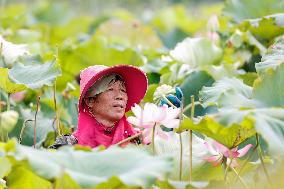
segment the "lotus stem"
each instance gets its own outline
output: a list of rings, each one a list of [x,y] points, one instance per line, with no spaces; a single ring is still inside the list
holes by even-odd
[[[182,178],[182,174],[183,160],[183,146],[182,137],[182,133],[179,133],[180,147],[180,157],[179,172],[179,178],[180,182]],[[181,110],[179,114],[179,129],[183,118],[182,116],[183,108],[184,97],[182,96],[181,102],[180,106]]]
[[[7,94],[7,111],[10,111],[10,95],[12,94],[8,93]],[[4,135],[7,135],[5,137],[5,141],[8,141],[9,139],[8,131],[6,131],[5,130]]]
[[[238,174],[241,175],[241,173],[243,170],[245,166],[252,157],[253,154],[257,148],[259,144],[259,142],[256,138],[256,146],[254,147],[249,155],[241,166],[239,171]],[[236,177],[234,182],[236,182],[238,179],[238,177]]]
[[[164,94],[163,97],[171,107],[176,108],[177,108],[171,101],[170,102]]]
[[[224,175],[224,179],[226,183],[227,181],[227,175],[228,171],[231,166],[232,162],[233,162],[234,158],[232,158],[228,166],[226,165],[228,158],[225,158],[225,161],[222,163],[224,163],[226,167]]]
[[[154,156],[156,154],[155,149],[155,143],[154,136],[155,138],[155,133],[156,123],[153,127],[152,138],[152,151]]]
[[[2,57],[3,46],[3,42],[1,42],[0,45],[0,56]]]
[[[240,181],[244,186],[246,189],[249,189],[248,185],[246,184],[242,178],[234,168],[231,168],[233,171],[238,177]]]
[[[4,140],[3,133],[2,131],[0,134],[0,142],[6,142]]]
[[[60,123],[59,114],[57,108],[56,93],[56,78],[54,84],[53,90],[54,88],[53,93],[54,91],[53,96],[54,102],[54,106],[56,117],[55,116],[56,124],[57,132],[60,137],[61,135],[60,127]]]
[[[192,103],[188,104],[183,110],[183,112],[185,112],[192,107]],[[198,105],[200,105],[200,102],[195,102],[195,106]]]
[[[227,160],[227,158],[223,156],[222,158],[222,162],[221,165],[224,171],[224,181],[227,189],[229,189],[230,188],[228,183],[226,179],[228,178],[225,176],[225,175],[228,168],[228,165],[226,164]]]
[[[191,184],[192,178],[192,140],[193,142],[192,135],[192,130],[189,130],[189,181]],[[195,105],[194,95],[191,95],[191,102],[192,106],[191,111],[191,119],[195,118],[194,117]]]
[[[1,58],[5,68],[6,66],[7,68],[7,65],[5,61],[4,56],[2,56],[3,48],[3,44],[1,41],[0,46],[0,58]],[[2,2],[2,5],[6,3],[4,3]],[[3,6],[2,7],[2,9],[4,9]],[[2,12],[3,12],[3,11],[2,10]]]
[[[6,142],[5,139],[5,133],[4,132],[0,132],[0,142]]]
[[[19,144],[21,144],[24,131],[27,125],[27,122],[30,121],[35,121],[31,119],[26,119],[28,120],[25,120],[21,129],[20,135],[19,138]]]
[[[55,133],[55,138],[56,138],[58,134],[57,135],[57,131],[55,127],[54,126],[56,120],[56,116],[53,120],[52,125],[53,130]]]
[[[262,151],[260,145],[257,146],[259,147],[257,147],[260,160],[265,174],[270,186],[272,186],[272,183],[267,170],[265,166],[262,154]],[[259,136],[256,132],[256,136],[257,142],[259,145]]]
[[[10,111],[10,93],[8,93],[7,98],[7,111]]]
[[[61,135],[60,124],[60,118],[59,113],[57,109],[56,93],[56,80],[55,78],[54,87],[54,97],[53,95],[54,99],[54,105],[56,116],[56,123],[58,134]],[[58,62],[59,52],[59,48],[57,44],[56,45],[56,51],[54,57],[55,57],[55,61]]]
[[[139,134],[136,134],[123,140],[122,140],[115,145],[116,146],[120,146],[120,145],[130,141],[140,136],[141,135],[143,134],[141,133],[137,133]]]
[[[0,90],[0,114],[2,111],[2,102],[1,89]],[[0,118],[0,124],[1,122],[1,116]]]
[[[9,140],[8,131],[3,131],[3,141],[5,142]],[[7,111],[10,111],[10,93],[7,93]]]
[[[165,95],[163,95],[163,99],[166,100],[169,105],[173,108],[177,108],[174,104],[170,103],[172,102],[168,100]],[[185,117],[187,118],[189,117],[184,114],[181,114]]]
[[[183,165],[182,167],[183,163],[183,148],[182,137],[181,133],[179,133],[180,147],[180,156],[179,171],[179,179],[181,182],[182,176],[182,169]]]
[[[2,104],[1,104],[1,89],[0,89],[0,115],[2,111]],[[2,134],[0,133],[1,135],[0,135],[0,141],[2,141],[4,139],[2,138]],[[0,126],[2,121],[1,119],[1,116],[0,116]],[[2,52],[0,51],[0,53]],[[1,43],[2,44],[2,43]],[[0,50],[1,50],[1,49]],[[1,55],[1,54],[0,55]]]
[[[36,111],[34,119],[34,149],[36,145],[36,126],[37,118],[36,120],[37,116],[37,115],[39,108],[40,96],[38,96],[37,103]]]

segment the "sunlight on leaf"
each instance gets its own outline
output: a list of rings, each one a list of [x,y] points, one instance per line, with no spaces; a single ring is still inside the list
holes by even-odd
[[[26,89],[27,89],[26,85],[22,84],[17,84],[13,82],[11,82],[8,76],[8,69],[6,68],[0,68],[0,76],[1,74],[0,81],[0,88],[2,88],[5,92],[10,93],[14,93],[25,90]]]

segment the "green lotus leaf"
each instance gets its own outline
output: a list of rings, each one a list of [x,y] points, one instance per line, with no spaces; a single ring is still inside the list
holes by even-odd
[[[1,12],[1,24],[2,28],[17,29],[22,29],[26,23],[27,21],[28,14],[27,13],[28,7],[23,4],[15,4],[12,6],[6,6]],[[19,17],[18,15],[23,15]]]
[[[265,73],[265,74],[259,76],[259,78],[254,82],[253,91],[253,95],[252,97],[258,101],[263,107],[284,107],[284,76],[283,78],[284,72],[284,64],[280,64],[274,71],[273,68],[268,68]]]
[[[246,85],[235,79],[224,79],[216,82],[216,84],[211,87],[204,88],[200,94],[205,106],[217,102],[219,107],[219,113],[215,114],[214,116],[219,123],[226,125],[234,123],[241,123],[246,116],[249,116],[255,120],[255,128],[264,138],[268,143],[272,152],[280,154],[281,148],[284,152],[283,144],[284,136],[284,111],[283,107],[284,103],[283,99],[284,93],[283,87],[284,85],[284,78],[282,77],[284,73],[284,64],[280,64],[274,71],[272,68],[267,69],[264,74],[259,76],[259,77],[254,83],[253,89]],[[231,83],[227,81],[235,81]]]
[[[0,142],[0,155],[4,154],[3,155],[7,153],[7,154],[12,153],[14,153],[16,150],[16,140],[14,139],[10,140],[9,139],[6,143],[2,142]]]
[[[247,139],[254,135],[255,135],[254,122],[251,118],[247,118],[243,119],[241,123],[237,124],[233,123],[229,126],[223,125],[217,122],[212,118],[208,116],[206,116],[197,124],[193,123],[191,119],[187,118],[183,121],[180,128],[178,129],[179,131],[192,129],[191,130],[199,132],[206,135],[208,137],[212,138],[220,143],[221,143],[226,146],[230,149],[236,147]]]
[[[254,35],[259,38],[262,38],[270,40],[277,36],[282,35],[283,35],[284,31],[284,21],[283,23],[284,18],[284,14],[276,14],[272,15],[266,16],[262,18],[245,20],[244,23],[241,24],[240,27],[245,26],[246,26],[249,31]]]
[[[41,1],[40,4],[37,5],[37,9],[34,10],[33,15],[36,22],[49,24],[50,25],[58,25],[66,23],[70,18],[72,13],[71,12],[71,11],[65,4],[61,2],[55,3],[49,3],[45,1]]]
[[[244,84],[245,84],[252,87],[254,82],[257,78],[258,77],[257,73],[253,72],[247,72],[245,73],[237,76],[242,80],[243,80]]]
[[[108,181],[104,182],[103,182],[92,188],[93,189],[99,189],[112,188],[116,188],[131,189],[138,189],[141,187],[129,186],[128,186],[121,182],[119,178],[115,176],[111,177]]]
[[[200,90],[205,86],[209,87],[210,86],[214,83],[214,79],[208,73],[204,71],[195,71],[187,75],[187,76],[181,84],[180,87],[183,92],[184,96],[184,107],[185,107],[190,104],[191,104],[191,95],[194,95],[194,98],[196,102],[200,100],[199,99],[198,95]],[[212,107],[210,107],[207,109],[204,108],[200,105],[196,105],[195,108],[195,116],[200,116],[206,114],[206,112]],[[191,112],[191,109],[189,109],[184,113],[189,116],[190,116]]]
[[[172,159],[168,156],[159,157],[150,155],[146,151],[136,148],[131,147],[122,149],[115,147],[99,152],[97,151],[88,152],[82,151],[76,151],[69,147],[62,148],[62,150],[56,151],[36,150],[32,148],[19,145],[17,148],[17,158],[24,158],[28,160],[29,164],[34,172],[47,179],[58,178],[63,173],[67,173],[82,187],[91,187],[103,182],[105,182],[113,176],[117,176],[124,184],[131,186],[141,186],[139,187],[147,188],[155,182],[157,178],[163,178],[165,174],[170,172],[172,167]]]
[[[98,37],[102,36],[106,38],[109,43],[116,44],[122,44],[127,47],[137,48],[161,48],[162,44],[159,38],[151,27],[144,25],[138,21],[136,20],[124,20],[112,19],[103,23],[98,27],[96,31],[95,36]],[[120,28],[119,30],[116,28]]]
[[[61,69],[59,64],[55,61],[51,62],[49,62],[44,64],[38,65],[39,64],[31,65],[26,65],[18,63],[10,70],[9,71],[9,76],[12,81],[16,83],[23,84],[27,85],[29,88],[34,89],[38,89],[44,86],[45,85],[52,86],[56,78],[61,75]]]
[[[57,111],[59,112],[58,116],[59,116],[61,120],[63,120],[67,123],[72,124],[73,118],[71,113],[73,113],[74,111],[73,109],[73,112],[69,112],[69,108],[70,107],[74,109],[76,113],[76,105],[73,99],[70,99],[69,103],[67,103],[66,104],[65,99],[59,98],[57,98]],[[56,111],[55,113],[54,100],[50,98],[41,98],[41,111],[47,116],[51,117],[55,117]],[[79,116],[76,114],[74,116],[76,118]],[[77,98],[76,101],[77,103]],[[69,105],[69,107],[67,106]],[[71,109],[70,111],[72,111]],[[75,125],[74,123],[73,125]]]
[[[262,44],[250,31],[246,31],[246,32],[242,34],[244,34],[243,38],[244,36],[244,43],[248,42],[251,45],[255,46],[260,52],[258,52],[262,55],[264,55],[266,53],[267,49],[265,46],[265,44]],[[248,59],[250,58],[252,58],[250,57],[254,55],[249,51],[244,51],[250,56],[246,56],[249,58],[247,59],[246,60],[247,62],[251,60]]]
[[[1,74],[0,81],[0,88],[4,90],[5,92],[10,93],[14,93],[25,90],[26,89],[27,89],[26,85],[22,84],[17,84],[13,82],[11,82],[8,76],[8,68],[0,68],[0,76]]]
[[[199,181],[195,183],[194,182],[190,183],[191,184],[186,187],[191,186],[193,189],[192,185],[193,186],[200,189],[201,188],[206,188],[210,189],[217,188],[225,188],[226,186],[225,182],[214,182],[215,179],[217,181],[224,179],[224,171],[222,167],[220,165],[216,167],[211,164],[207,162],[208,163],[203,164],[196,172],[193,172],[193,180],[195,178],[194,177],[199,178]],[[249,175],[251,173],[257,170],[259,166],[259,163],[253,162],[247,162],[243,168],[241,173],[240,175],[245,177]],[[242,184],[240,187],[240,183],[231,183],[231,186],[238,188],[243,186]],[[228,172],[228,178],[235,178],[235,173],[231,172]],[[238,159],[237,160],[237,161],[239,165],[243,165],[245,161]],[[207,177],[210,176],[214,179],[210,179],[213,181],[208,183]],[[234,168],[237,170],[239,174],[240,167],[242,166],[239,166]],[[247,183],[251,189],[255,185],[251,185]]]
[[[222,50],[214,44],[208,39],[202,38],[186,38],[186,39],[176,45],[176,47],[171,51],[170,52],[170,56],[177,61],[186,64],[190,65],[191,69],[202,68],[207,67],[219,63],[222,57]]]
[[[54,45],[63,43],[63,46],[68,45],[72,45],[68,43],[72,43],[74,44],[77,40],[87,36],[87,34],[85,35],[82,33],[87,33],[92,22],[92,18],[90,17],[84,16],[80,16],[78,17],[72,18],[67,24],[51,27],[50,36],[49,42]]]
[[[166,47],[170,49],[173,49],[176,45],[177,43],[181,41],[187,37],[188,37],[188,33],[187,33],[183,31],[179,28],[175,28],[173,29],[167,33],[165,34],[161,34],[159,35],[161,39],[161,40]],[[200,25],[195,23],[198,23],[196,22],[193,24]]]
[[[39,188],[44,189],[52,189],[52,183],[42,178],[35,174],[30,170],[20,165],[14,168],[13,168],[12,172],[8,175],[7,179],[8,187],[10,189],[19,189],[17,188],[26,189],[35,189]]]
[[[268,49],[267,53],[263,56],[262,57],[261,62],[255,64],[256,69],[259,74],[264,74],[266,69],[271,68],[275,70],[280,64],[284,63],[284,38],[281,38],[280,40],[275,43]]]
[[[182,82],[185,77],[190,73],[190,66],[186,64],[175,63],[177,64],[172,64],[169,68],[169,70],[161,75],[160,80],[160,84],[174,85],[174,84]]]
[[[284,12],[284,4],[282,0],[271,0],[267,1],[251,0],[227,0],[223,12],[226,15],[233,18],[236,22],[240,22],[245,19],[250,19],[259,18],[267,15],[271,15],[271,14]]]
[[[197,28],[200,28],[201,23],[197,22],[192,22],[186,15],[186,11],[185,7],[181,5],[176,5],[178,6],[167,7],[160,10],[155,14],[153,19],[151,21],[151,25],[152,25],[161,33],[166,33],[170,32],[172,28],[175,28],[184,29],[184,31],[189,31],[193,33],[197,31]],[[193,27],[184,27],[187,26],[190,25]]]
[[[30,45],[38,43],[42,38],[42,33],[41,33],[38,31],[30,29],[19,29],[13,37],[13,39],[19,43],[22,43],[29,44],[29,51],[33,53],[32,49]],[[28,55],[27,57],[29,57]]]
[[[146,93],[144,99],[143,97],[143,102],[151,102],[153,101],[154,93],[159,85],[157,84],[152,84],[150,85],[149,85]]]
[[[224,172],[222,171],[222,167],[220,166],[215,167],[211,164],[207,162],[203,164],[198,168],[192,171],[194,172],[192,174],[193,178],[191,179],[200,181],[215,180],[219,180],[219,181],[223,179],[224,177]],[[194,185],[194,183],[191,184]]]
[[[284,73],[284,64],[282,64],[281,56],[265,55],[263,59],[267,62],[263,63],[257,63],[261,66],[258,66],[259,70],[259,76],[254,82],[253,87],[247,86],[241,81],[237,79],[233,78],[224,78],[215,82],[212,87],[204,87],[200,93],[202,103],[206,107],[212,103],[216,104],[220,107],[224,108],[228,107],[233,108],[237,108],[244,107],[248,108],[263,107],[283,107],[284,103],[283,96],[284,96],[284,92],[283,88],[284,84],[284,78],[282,77]],[[278,54],[282,53],[282,49],[278,46],[279,44],[277,42],[275,47],[277,50]]]
[[[175,187],[168,182],[168,180],[164,181],[160,181],[158,180],[156,184],[159,188],[170,189],[174,189],[177,187]],[[182,188],[181,186],[180,188]]]
[[[147,73],[151,73],[151,72],[156,74],[160,72],[161,72],[162,69],[168,65],[168,63],[160,59],[164,55],[161,53],[156,52],[153,50],[148,50],[148,52],[145,52],[144,50],[143,54],[146,58],[147,56],[147,64],[143,65],[142,70]],[[156,53],[155,55],[150,54],[149,51],[152,51],[153,54]],[[155,56],[157,57],[152,57]]]
[[[241,80],[234,78],[224,78],[220,80],[219,80],[214,83],[212,87],[203,87],[201,91],[200,92],[200,102],[201,100],[203,107],[207,107],[211,105],[216,105],[223,108],[225,107],[232,108],[239,108],[244,106],[247,107],[254,107],[257,103],[251,99],[252,95],[252,87],[245,85]]]
[[[213,14],[217,14],[221,12],[222,7],[223,7],[221,3],[216,3],[212,4],[205,4],[201,6],[188,6],[181,4],[176,4],[172,6],[168,6],[164,8],[159,9],[151,21],[151,25],[156,29],[163,38],[168,37],[167,41],[173,40],[169,35],[174,32],[173,29],[181,34],[183,40],[185,36],[186,38],[185,34],[189,35],[194,34],[198,32],[203,30],[206,26],[209,17],[213,15]],[[195,11],[200,14],[187,14]],[[170,36],[174,38],[173,34]],[[165,34],[168,36],[163,35]]]

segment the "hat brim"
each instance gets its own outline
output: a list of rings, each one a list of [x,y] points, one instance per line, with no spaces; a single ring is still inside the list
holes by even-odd
[[[79,101],[79,111],[82,111],[84,107],[83,106],[83,100],[86,93],[91,86],[98,80],[104,76],[112,73],[116,73],[122,76],[124,80],[127,92],[128,100],[125,111],[129,111],[134,104],[139,104],[140,102],[144,97],[147,90],[148,82],[147,77],[144,72],[139,69],[139,68],[129,65],[118,65],[116,66],[108,67],[97,73],[88,81],[81,93]]]

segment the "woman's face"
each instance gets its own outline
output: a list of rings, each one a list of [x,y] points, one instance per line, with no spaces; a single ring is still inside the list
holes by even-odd
[[[95,98],[90,98],[86,101],[88,106],[91,108],[92,112],[95,116],[97,119],[101,120],[116,121],[120,120],[123,116],[124,115],[127,102],[128,98],[126,91],[126,87],[122,81],[116,81],[116,82],[109,84],[107,90],[101,93]]]

